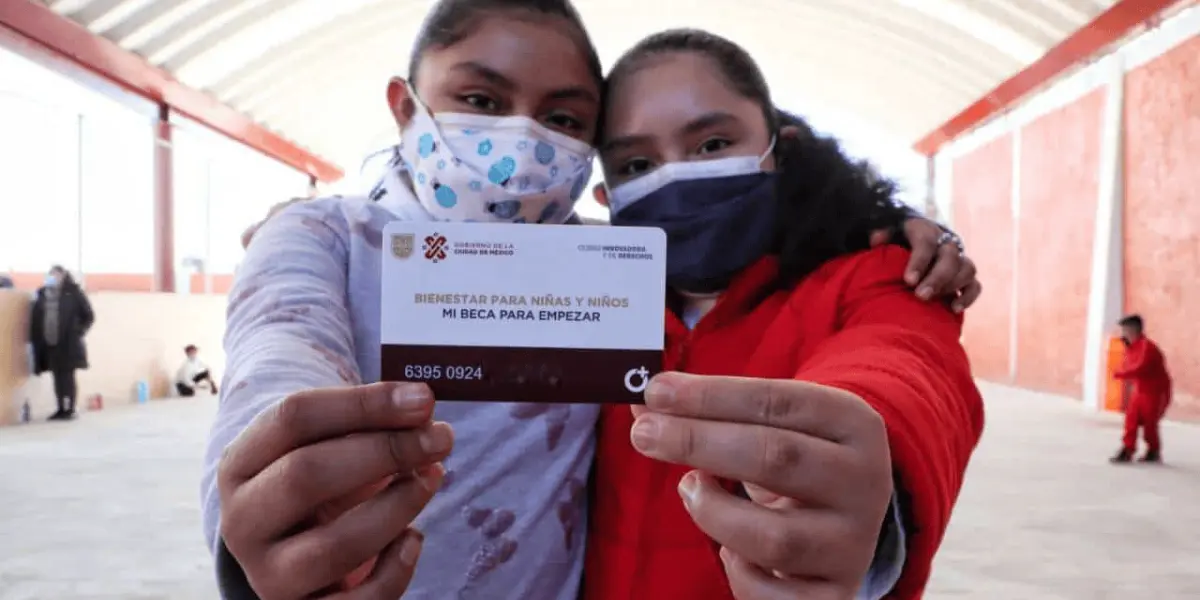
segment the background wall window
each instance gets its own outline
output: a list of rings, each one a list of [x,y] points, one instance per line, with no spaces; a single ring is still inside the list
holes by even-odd
[[[82,212],[82,268],[85,274],[154,274],[154,153],[153,122],[144,115],[126,111],[119,112],[102,116],[85,115],[80,121],[80,137]]]
[[[0,90],[0,150],[3,216],[0,220],[0,269],[17,274],[42,274],[53,264],[61,264],[74,272],[80,268],[78,115],[58,107],[39,103],[8,90]],[[7,79],[0,70],[0,84]]]
[[[71,78],[0,48],[0,271],[11,273],[21,288],[36,287],[51,264],[61,264],[76,273],[89,289],[152,290],[154,269],[155,125],[157,106],[98,81]],[[308,176],[185,118],[172,116],[174,239],[178,292],[225,292],[243,255],[239,236],[246,227],[263,217],[271,205],[308,193]]]
[[[225,292],[244,252],[239,241],[245,228],[263,218],[271,206],[294,197],[307,195],[309,177],[286,165],[237,143],[190,120],[180,118],[173,120],[175,252],[178,292]]]
[[[3,183],[3,212],[0,216],[0,270],[11,272],[22,287],[34,287],[51,264],[61,264],[75,273],[91,289],[152,289],[153,273],[153,106],[148,102],[107,93],[103,85],[91,88],[8,51],[0,50],[0,179]]]

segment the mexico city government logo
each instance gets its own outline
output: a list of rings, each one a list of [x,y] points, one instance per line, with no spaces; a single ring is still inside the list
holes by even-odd
[[[423,248],[425,258],[435,263],[446,259],[447,255],[445,249],[447,242],[447,238],[437,233],[425,237]]]

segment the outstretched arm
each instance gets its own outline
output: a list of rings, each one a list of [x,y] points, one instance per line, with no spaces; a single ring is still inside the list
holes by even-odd
[[[219,409],[208,443],[202,487],[204,528],[211,548],[216,548],[220,504],[216,484],[216,470],[226,447],[260,414],[287,396],[305,390],[359,384],[360,377],[355,360],[355,349],[345,295],[348,225],[324,213],[319,203],[294,206],[273,217],[258,233],[238,271],[230,296],[224,345],[228,359]]]
[[[887,431],[905,533],[907,550],[902,575],[893,592],[900,598],[918,597],[928,578],[934,555],[941,542],[972,452],[983,430],[983,402],[972,378],[967,358],[959,343],[962,320],[939,303],[926,303],[911,295],[903,278],[910,254],[898,247],[883,247],[855,259],[859,264],[844,283],[840,332],[828,340],[800,369],[796,378],[852,392],[866,401],[883,418]]]

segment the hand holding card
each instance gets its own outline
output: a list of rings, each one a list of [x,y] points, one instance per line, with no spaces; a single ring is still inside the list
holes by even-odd
[[[865,400],[848,391],[802,381],[664,373],[648,388],[646,407],[633,407],[636,420],[631,430],[631,444],[646,457],[694,468],[678,484],[683,503],[698,527],[718,543],[731,587],[739,598],[779,597],[783,598],[854,597],[872,561],[893,490],[893,476],[886,428],[882,418]],[[744,483],[749,500],[743,500],[722,487],[715,477]]]
[[[421,549],[422,536],[410,525],[443,482],[441,462],[453,447],[453,434],[448,424],[432,422],[434,398],[427,387],[419,384],[376,384],[365,386],[311,390],[294,394],[259,415],[227,449],[218,470],[222,541],[259,597],[317,598],[334,597],[337,590],[362,588],[384,597],[397,597],[406,590]]]
[[[565,226],[516,227],[506,224],[434,223],[395,222],[386,227],[382,280],[381,353],[383,380],[427,382],[439,400],[617,403],[640,403],[649,378],[662,369],[665,292],[665,236],[660,229]]]

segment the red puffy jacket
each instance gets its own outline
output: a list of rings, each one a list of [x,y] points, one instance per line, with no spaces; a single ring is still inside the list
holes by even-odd
[[[909,253],[897,247],[884,247],[831,261],[789,291],[776,293],[749,309],[745,308],[777,272],[775,260],[766,258],[743,273],[691,332],[673,315],[668,314],[666,368],[690,373],[798,379],[852,391],[873,406],[886,422],[907,534],[907,555],[902,577],[890,597],[900,599],[920,598],[930,574],[932,559],[942,540],[970,456],[983,430],[983,404],[959,342],[962,321],[941,304],[919,301],[902,279]],[[649,459],[633,450],[628,436],[633,419],[628,406],[609,406],[602,412],[584,584],[584,600],[724,600],[732,598],[715,543],[695,526],[676,492],[678,481],[691,469]]]

